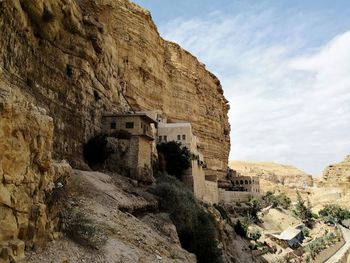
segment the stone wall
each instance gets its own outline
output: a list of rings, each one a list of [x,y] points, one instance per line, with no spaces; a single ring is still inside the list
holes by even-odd
[[[234,203],[248,202],[251,197],[253,196],[252,193],[248,192],[230,191],[226,191],[222,189],[219,189],[219,201],[227,204]]]
[[[44,246],[48,239],[53,239],[58,230],[59,220],[57,208],[58,203],[54,195],[62,190],[71,171],[70,166],[66,163],[53,163],[51,159],[53,132],[53,119],[48,116],[44,110],[36,107],[24,100],[21,96],[17,97],[13,94],[15,90],[9,89],[0,80],[0,262],[15,262],[24,257],[24,248],[36,248]]]
[[[219,201],[219,191],[217,182],[207,181],[206,179],[205,184],[206,188],[206,192],[204,196],[204,201],[210,204],[217,204]]]
[[[150,183],[154,182],[153,172],[152,167],[152,141],[145,137],[141,136],[131,136],[131,139],[118,139],[114,137],[108,137],[107,140],[108,142],[107,147],[112,153],[105,162],[104,167],[106,169],[120,174],[128,177],[135,180],[145,183]]]
[[[50,116],[54,116],[54,156],[59,159],[66,158],[76,167],[82,167],[82,145],[91,137],[101,130],[101,117],[104,112],[124,112],[130,110],[162,110],[170,119],[191,121],[195,133],[199,138],[204,148],[205,161],[210,168],[226,170],[230,144],[228,136],[230,130],[227,114],[229,107],[218,79],[212,74],[192,55],[177,45],[162,39],[159,35],[149,12],[126,0],[37,0],[2,0],[0,4],[0,78],[8,78],[25,93],[31,95],[35,100],[35,104],[45,108]]]

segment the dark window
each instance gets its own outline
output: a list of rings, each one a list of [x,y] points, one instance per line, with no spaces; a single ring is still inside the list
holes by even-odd
[[[245,182],[246,186],[248,183],[248,181],[246,179]]]
[[[181,140],[181,136],[179,135],[177,135],[177,140]]]
[[[167,142],[167,136],[164,136],[164,141]]]
[[[162,136],[159,136],[159,142],[163,141],[162,140]]]
[[[71,65],[67,65],[66,68],[66,73],[68,77],[72,77],[73,75],[73,67]]]
[[[249,180],[249,184],[253,183],[251,182],[253,181]]]
[[[186,135],[182,135],[182,140],[186,140]]]
[[[144,126],[142,122],[141,123],[141,128],[145,127]]]
[[[112,122],[110,125],[111,130],[112,129],[116,129],[116,122]]]
[[[243,185],[243,180],[240,180],[240,184]]]
[[[134,123],[132,122],[126,122],[125,127],[128,129],[133,129],[134,127]]]
[[[239,183],[237,179],[236,182],[237,186]]]

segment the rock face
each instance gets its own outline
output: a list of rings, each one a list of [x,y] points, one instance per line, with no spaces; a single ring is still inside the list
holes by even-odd
[[[156,213],[157,203],[155,197],[146,192],[144,188],[133,187],[129,179],[116,174],[110,175],[98,172],[74,171],[74,175],[70,179],[67,186],[68,200],[72,207],[70,215],[81,214],[80,218],[90,218],[90,224],[101,229],[100,235],[105,236],[106,242],[98,245],[97,249],[81,246],[84,244],[64,238],[51,244],[43,253],[29,255],[25,262],[30,263],[38,263],[65,262],[70,263],[79,262],[96,263],[115,262],[132,263],[136,262],[195,263],[196,259],[195,255],[188,252],[181,248],[175,227],[169,218],[169,215]],[[84,225],[84,220],[80,220],[81,224]],[[140,213],[140,218],[135,216]]]
[[[302,188],[309,187],[313,186],[313,181],[312,176],[292,166],[288,165],[279,164],[270,162],[257,162],[235,161],[230,161],[230,167],[234,170],[245,176],[258,176],[262,179],[271,183],[283,185],[289,187],[293,187]]]
[[[57,229],[59,219],[55,205],[54,194],[63,187],[71,169],[67,163],[53,163],[51,157],[53,130],[53,119],[46,115],[45,110],[36,107],[13,94],[14,90],[6,91],[3,86],[4,84],[0,82],[0,208],[0,262],[15,262],[24,257],[24,247],[35,248],[43,246],[48,239],[52,238]]]
[[[229,107],[218,79],[212,74],[193,56],[175,44],[166,41],[161,38],[150,16],[149,12],[126,0],[40,0],[36,1],[24,0],[5,0],[0,2],[0,60],[1,78],[8,78],[25,93],[33,97],[35,104],[45,108],[50,116],[54,116],[54,156],[59,159],[68,159],[73,166],[82,167],[82,145],[101,129],[101,116],[104,112],[136,110],[162,110],[170,120],[181,120],[190,121],[202,144],[206,163],[211,170],[226,170],[230,144],[227,114]]]
[[[321,185],[340,187],[348,187],[350,184],[350,155],[347,155],[343,161],[337,164],[330,165],[324,169]]]

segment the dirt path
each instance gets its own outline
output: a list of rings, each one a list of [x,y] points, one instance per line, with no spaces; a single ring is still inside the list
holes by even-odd
[[[325,262],[328,263],[336,263],[340,262],[340,261],[344,256],[350,248],[350,230],[342,226],[339,226],[342,232],[344,239],[346,242],[344,246],[335,254],[327,261]]]

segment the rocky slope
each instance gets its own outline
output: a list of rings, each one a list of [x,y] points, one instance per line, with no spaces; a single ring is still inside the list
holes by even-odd
[[[68,183],[67,192],[69,197],[66,201],[70,206],[70,212],[68,217],[78,217],[79,221],[75,231],[86,224],[87,219],[93,230],[89,234],[88,239],[92,242],[97,238],[103,237],[104,242],[94,244],[95,248],[87,247],[80,239],[74,239],[76,242],[66,238],[51,243],[46,250],[41,253],[30,252],[25,262],[94,262],[98,263],[111,262],[121,262],[125,263],[144,262],[196,262],[196,257],[181,248],[177,235],[176,229],[167,215],[163,214],[152,213],[158,205],[154,197],[142,189],[132,186],[130,179],[114,174],[113,176],[97,172],[75,171]],[[138,213],[142,216],[138,218],[133,215]],[[141,212],[148,213],[144,217]],[[100,236],[95,236],[94,231]]]
[[[106,111],[147,110],[161,110],[172,120],[183,120],[192,122],[194,131],[199,138],[204,149],[204,156],[209,168],[225,170],[230,146],[227,112],[229,107],[218,79],[212,74],[194,57],[176,44],[164,40],[160,37],[148,11],[126,0],[40,0],[36,1],[24,0],[1,0],[0,5],[0,78],[7,78],[23,92],[33,97],[35,104],[45,108],[50,116],[54,116],[54,156],[60,159],[67,158],[74,167],[81,167],[82,144],[89,138],[100,130],[101,115]]]
[[[323,173],[322,181],[320,183],[321,185],[328,186],[344,187],[349,187],[350,183],[350,155],[347,155],[344,160],[339,163],[331,165],[325,168],[324,172]]]
[[[313,181],[312,176],[292,166],[288,165],[279,164],[270,162],[259,162],[237,161],[230,161],[229,164],[232,169],[238,171],[240,174],[248,176],[259,176],[262,180],[262,189],[265,183],[266,187],[276,185],[281,185],[281,186],[302,188],[309,187],[313,185]]]
[[[0,210],[0,262],[15,262],[24,257],[24,247],[35,249],[44,245],[47,241],[59,235],[59,208],[55,202],[57,195],[64,186],[66,181],[70,174],[72,168],[66,163],[54,163],[51,158],[53,130],[53,119],[45,114],[45,110],[39,108],[28,102],[21,96],[15,93],[15,88],[8,92],[8,86],[0,80]]]
[[[176,229],[167,213],[159,213],[156,198],[148,192],[146,187],[136,187],[131,180],[116,174],[108,174],[97,172],[75,170],[68,182],[67,187],[68,198],[65,202],[69,204],[69,214],[66,219],[68,227],[71,218],[79,215],[79,225],[84,225],[86,218],[90,220],[89,224],[100,230],[97,234],[104,237],[105,243],[97,244],[94,250],[83,245],[82,241],[65,237],[48,244],[47,248],[41,252],[30,252],[24,262],[30,263],[73,262],[99,263],[112,262],[121,262],[126,263],[143,262],[147,263],[159,262],[178,263],[182,262],[186,263],[197,262],[194,255],[182,249],[180,243]],[[262,262],[259,257],[254,257],[248,247],[250,243],[236,235],[232,227],[221,217],[219,212],[212,207],[209,208],[215,219],[219,236],[219,245],[223,250],[223,262]],[[92,232],[88,239],[96,239]]]
[[[312,201],[315,206],[315,209],[318,210],[322,208],[326,204],[337,204],[343,207],[346,207],[350,209],[350,156],[346,156],[344,160],[339,163],[330,165],[324,169],[323,177],[318,180],[317,186],[314,190]]]

